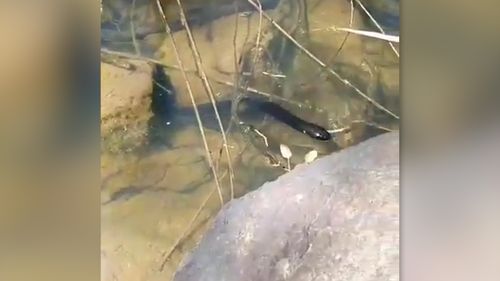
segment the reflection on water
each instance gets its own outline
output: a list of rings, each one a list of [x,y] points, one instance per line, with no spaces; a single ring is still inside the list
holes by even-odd
[[[399,114],[399,60],[387,43],[333,31],[332,26],[366,29],[372,28],[358,5],[351,15],[349,0],[285,0],[261,1],[267,13],[289,34],[342,78],[335,77],[321,67],[264,18],[246,1],[196,1],[182,1],[206,73],[217,100],[216,106],[227,138],[229,157],[225,154],[219,123],[203,83],[196,74],[196,65],[185,31],[179,23],[177,1],[163,1],[169,23],[173,27],[175,44],[163,31],[155,1],[135,1],[134,29],[138,36],[132,41],[130,30],[131,1],[104,1],[106,14],[102,21],[104,47],[108,50],[140,54],[163,64],[166,68],[156,65],[153,69],[149,111],[152,116],[147,126],[147,145],[128,153],[102,151],[102,250],[105,266],[103,270],[104,278],[124,280],[169,280],[182,256],[191,249],[220,207],[220,195],[226,203],[232,196],[239,197],[286,172],[286,161],[280,153],[280,143],[290,147],[292,167],[304,162],[304,155],[315,149],[320,156],[351,145],[388,129],[396,129],[399,121],[379,109],[366,97],[380,104],[395,114]],[[301,119],[326,129],[332,133],[332,141],[323,141],[311,138],[249,103],[240,102],[242,97],[273,102]],[[399,16],[395,9],[400,1],[380,0],[366,5],[391,33],[397,32]],[[178,49],[185,68],[203,125],[205,139],[201,136],[187,86],[175,57],[174,46]],[[206,141],[221,190],[217,190],[204,145]],[[135,69],[129,69],[131,74],[122,79],[131,79]]]

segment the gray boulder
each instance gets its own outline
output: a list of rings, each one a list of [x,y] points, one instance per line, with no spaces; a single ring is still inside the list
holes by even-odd
[[[175,275],[174,281],[264,281],[285,280],[289,281],[324,280],[360,281],[365,280],[399,280],[399,133],[394,132],[381,135],[355,146],[319,159],[310,164],[303,164],[274,181],[265,184],[257,190],[229,203],[217,216],[214,224],[191,255],[186,258],[183,265]]]

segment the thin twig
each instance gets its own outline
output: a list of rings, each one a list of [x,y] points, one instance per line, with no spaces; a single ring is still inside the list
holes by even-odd
[[[163,271],[164,268],[170,257],[175,250],[179,245],[184,238],[189,234],[192,227],[199,216],[207,204],[209,199],[211,198],[215,190],[216,189],[211,189],[210,191],[199,207],[190,221],[187,226],[182,233],[178,238],[172,245],[168,251],[164,252],[162,256],[162,260],[163,260],[160,266],[159,271]],[[225,175],[225,174],[220,178],[222,179]]]
[[[112,55],[134,60],[140,60],[160,65],[167,68],[173,68],[170,66],[166,65],[162,62],[158,60],[140,55],[127,53],[125,52],[116,51],[101,47],[100,52],[107,55]],[[179,66],[175,66],[176,69],[179,70]]]
[[[340,52],[343,48],[350,34],[351,33],[347,33],[344,37],[344,38],[340,46],[337,51],[328,61],[328,65],[333,65],[334,62]],[[350,0],[350,12],[349,27],[352,28],[354,16],[354,4],[353,0]]]
[[[180,0],[176,0],[178,5],[180,14],[180,19],[183,26],[185,27],[193,54],[198,72],[199,73],[205,89],[206,90],[213,107],[220,130],[222,136],[224,149],[226,154],[229,173],[230,184],[231,194],[234,194],[234,185],[233,181],[234,177],[234,172],[232,167],[231,158],[228,146],[226,135],[224,129],[217,107],[216,102],[213,91],[208,80],[207,76],[203,67],[202,61],[192,33],[186,18],[183,7]]]
[[[186,71],[184,71],[184,67],[173,35],[169,26],[160,0],[156,0],[157,5],[165,25],[165,28],[171,39],[173,48],[176,58],[178,64],[184,79],[186,83],[186,87],[189,94],[190,98],[194,111],[198,126],[200,131],[206,154],[207,160],[211,169],[219,196],[221,207],[224,203],[220,185],[210,152],[205,134],[204,129],[192,90]]]
[[[252,128],[253,131],[257,134],[262,137],[267,148],[268,146],[269,148],[269,145],[267,137],[257,129],[256,128]]]
[[[142,60],[148,62],[160,65],[165,68],[174,70],[181,71],[180,67],[176,65],[168,65],[161,61],[146,57],[143,57],[127,53],[109,50],[110,49],[101,48],[101,53],[119,56],[130,59]],[[301,108],[315,109],[310,106],[303,103],[298,102],[291,100],[256,89],[251,87],[247,87],[239,86],[238,89],[244,91],[263,96],[267,98],[281,101],[297,106]],[[232,82],[208,76],[208,80],[209,79],[217,83],[231,87],[236,87],[236,84]],[[199,76],[196,70],[188,69],[184,69],[185,72],[194,74]]]
[[[277,100],[285,102],[299,107],[304,108],[312,109],[312,107],[303,103],[298,102],[272,94],[250,87],[239,86],[239,89],[244,91],[263,96],[271,100]],[[215,82],[232,87],[236,86],[235,85],[234,83],[215,78],[210,78]],[[320,111],[322,110],[317,110]]]
[[[311,59],[335,77],[345,85],[351,88],[359,95],[371,103],[376,107],[381,110],[385,112],[394,118],[399,120],[399,116],[398,116],[388,109],[364,93],[355,86],[349,81],[330,68],[323,62],[298,42],[279,25],[275,20],[270,17],[267,13],[263,12],[263,16],[285,36],[297,47],[303,52]],[[251,5],[258,9],[258,5],[252,0],[247,0]]]
[[[132,38],[132,40],[136,54],[141,55],[141,50],[137,41],[136,36],[134,18],[136,4],[136,0],[133,0],[132,2],[132,6],[130,12],[130,26]]]
[[[262,6],[260,0],[256,0],[257,2],[259,15],[259,19],[257,33],[255,45],[258,49],[260,46],[261,37],[262,31],[263,13]],[[252,65],[255,65],[258,58],[258,52],[255,52],[255,53]]]
[[[239,93],[238,89],[248,87],[248,81],[243,81],[243,85],[244,86],[240,87],[240,74],[247,75],[244,71],[245,61],[244,63],[244,57],[239,66],[235,60],[235,81],[234,85],[236,90],[234,94],[235,94],[232,100],[231,111],[230,127],[232,123],[236,123],[239,127],[242,123],[240,119],[239,119],[237,110],[240,102],[244,95]],[[257,33],[255,47],[258,49],[254,53],[253,61],[251,65],[251,70],[247,71],[248,73],[252,72],[258,58],[258,51],[260,46],[262,27],[262,7],[260,1],[261,0],[257,0],[259,9],[259,21],[257,29]],[[245,52],[244,48],[249,36],[250,32],[247,32],[245,40],[243,42],[242,49],[242,57]],[[253,47],[248,50],[251,51]],[[236,56],[236,51],[234,55]]]
[[[375,128],[389,132],[394,131],[394,130],[384,126],[371,122],[369,122],[365,120],[352,120],[351,123],[353,124],[358,123],[362,123]]]
[[[268,56],[268,60],[272,62],[272,57],[269,52],[269,51],[262,47],[261,48],[262,34],[262,29],[263,13],[262,6],[260,0],[257,0],[257,10],[259,13],[259,21],[258,25],[257,30],[256,42],[246,50],[242,50],[242,54],[249,53],[248,57],[253,54],[253,58],[251,63],[248,66],[244,57],[242,60],[238,70],[235,72],[240,73],[244,76],[251,76],[254,72],[255,66],[259,58],[263,53]],[[238,92],[232,99],[231,114],[231,122],[236,122],[240,127],[243,123],[238,116],[237,109],[240,102],[245,95]],[[239,79],[236,85],[242,88],[247,92],[246,88],[247,89],[249,85],[249,79],[246,79],[240,83]],[[271,39],[268,35],[263,39],[267,42]],[[267,32],[271,27],[267,25],[264,36]],[[275,95],[268,95],[269,98]],[[250,69],[246,69],[247,66]],[[280,2],[279,7],[282,2]]]
[[[233,57],[235,78],[234,79],[235,88],[235,92],[236,94],[238,89],[239,83],[238,58],[237,43],[237,39],[239,23],[239,18],[237,15],[235,18],[235,25],[233,37]],[[237,14],[239,10],[238,1],[235,1],[235,8]]]
[[[331,134],[341,133],[351,130],[352,124],[357,124],[362,123],[369,126],[382,130],[389,132],[394,131],[394,130],[384,126],[371,122],[370,122],[363,120],[352,120],[351,122],[351,126],[344,127],[336,129],[328,130],[326,131]]]
[[[351,33],[363,36],[384,40],[390,42],[399,43],[399,36],[393,35],[389,35],[382,33],[370,31],[347,28],[333,27],[333,30],[338,31],[343,31],[347,32],[347,34]]]
[[[172,91],[168,89],[159,83],[157,83],[159,82],[153,79],[154,84],[164,91],[165,93],[170,94]]]
[[[345,131],[347,131],[351,129],[350,127],[343,127],[341,128],[329,130],[326,131],[331,134],[341,133]]]
[[[359,0],[356,0],[356,2],[362,9],[367,15],[377,28],[382,34],[386,34],[382,27],[381,27],[375,19],[371,14]],[[392,42],[389,42],[390,47],[398,58],[400,57],[399,53]]]
[[[235,24],[233,36],[233,51],[234,73],[234,94],[238,94],[239,84],[239,80],[238,61],[237,40],[238,31],[239,25],[239,16],[236,16],[235,19]],[[228,124],[228,126],[226,129],[225,134],[229,134],[229,133],[232,128],[233,122],[234,121],[231,117]],[[239,7],[237,1],[234,2],[235,10],[235,14],[237,14],[238,15],[239,11]],[[234,191],[235,190],[231,189],[231,201],[234,197]],[[219,156],[220,158],[220,154],[219,152]]]

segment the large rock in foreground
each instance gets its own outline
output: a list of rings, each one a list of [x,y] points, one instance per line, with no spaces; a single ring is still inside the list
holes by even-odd
[[[259,189],[227,205],[218,215],[214,224],[196,249],[175,276],[174,281],[192,281],[253,280],[257,281],[292,280],[302,281],[309,280],[399,280],[399,133],[389,133],[371,139],[358,145],[320,159],[308,165],[302,165],[275,181],[265,184]]]

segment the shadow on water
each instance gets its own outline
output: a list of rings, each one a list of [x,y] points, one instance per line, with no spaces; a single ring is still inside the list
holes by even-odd
[[[197,123],[193,107],[180,107],[177,102],[177,93],[163,67],[157,64],[154,66],[153,79],[153,87],[151,108],[153,115],[149,122],[149,140],[150,148],[154,150],[172,147],[171,139],[178,131],[187,128],[197,128]],[[212,104],[206,103],[197,106],[204,128],[220,132]],[[228,128],[229,123],[231,116],[231,100],[221,101],[216,104],[224,128]]]
[[[169,123],[175,117],[176,105],[176,95],[175,90],[164,70],[162,66],[155,64],[153,74],[153,86],[151,108],[153,115],[149,122],[149,132],[150,144],[155,147],[160,147],[166,145],[164,135],[161,134],[163,128],[167,127]]]

